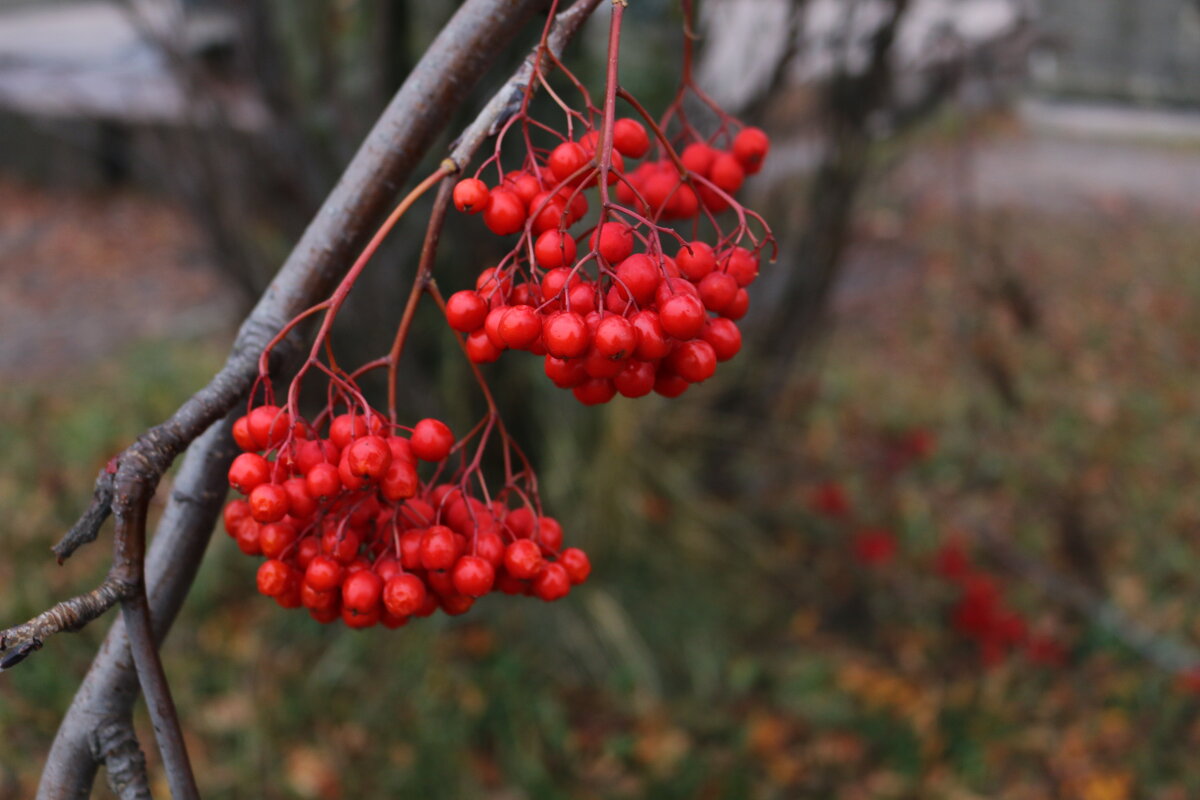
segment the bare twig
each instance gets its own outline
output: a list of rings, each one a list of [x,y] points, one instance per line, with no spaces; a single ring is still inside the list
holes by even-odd
[[[185,403],[169,421],[149,431],[121,457],[117,485],[130,478],[147,499],[174,457],[206,428],[210,429],[190,448],[149,554],[147,570],[153,641],[161,641],[191,583],[224,496],[224,474],[232,454],[228,435],[230,421],[208,428],[244,397],[256,374],[256,359],[263,346],[288,320],[324,296],[363,243],[454,107],[526,20],[542,4],[537,0],[467,0],[435,41],[390,104],[266,293],[243,325],[227,363],[210,384]],[[39,785],[39,798],[85,797],[89,791],[99,760],[90,738],[99,719],[124,718],[137,694],[125,626],[146,623],[136,605],[110,632],[59,729]],[[465,162],[474,146],[464,135],[454,153]],[[495,119],[504,104],[492,102],[481,116]],[[136,531],[119,525],[118,536],[138,538]],[[581,0],[575,6],[593,10],[597,2]],[[154,666],[149,663],[137,665],[141,675]]]
[[[92,503],[76,523],[52,549],[60,565],[81,546],[95,540],[103,524],[110,514],[113,497],[113,486],[115,467],[105,467],[96,478]]]

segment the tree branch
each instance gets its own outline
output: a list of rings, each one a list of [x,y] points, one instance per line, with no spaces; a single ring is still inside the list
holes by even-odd
[[[233,455],[229,434],[232,418],[211,426],[246,394],[257,373],[256,360],[264,345],[288,320],[323,297],[352,260],[450,113],[543,0],[467,0],[439,35],[381,117],[278,274],[240,330],[231,355],[219,374],[166,422],[147,432],[121,456],[115,484],[132,486],[147,499],[176,455],[193,440],[150,551],[146,572],[149,578],[148,617],[154,641],[161,641],[189,589],[226,492],[225,472]],[[100,756],[90,739],[101,720],[126,719],[138,691],[125,626],[144,622],[136,606],[109,633],[59,729],[43,772],[38,798],[87,797]],[[579,0],[566,15],[577,24],[598,5],[598,0]],[[483,136],[472,146],[464,136],[454,155],[464,163]],[[490,117],[485,130],[499,117],[494,100],[480,117]],[[120,525],[116,539],[139,538],[139,532]],[[277,348],[276,359],[283,359],[295,348]],[[125,541],[114,541],[115,550],[138,546]],[[138,664],[139,674],[154,670],[152,663]],[[501,92],[511,92],[511,80]]]

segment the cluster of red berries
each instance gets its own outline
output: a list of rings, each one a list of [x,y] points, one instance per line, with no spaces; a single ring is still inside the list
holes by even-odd
[[[986,666],[993,666],[1002,662],[1011,651],[1022,650],[1032,661],[1054,666],[1063,664],[1066,654],[1060,643],[1049,637],[1032,633],[1024,617],[1005,605],[1000,585],[994,578],[973,566],[962,544],[953,539],[940,546],[934,557],[934,567],[937,573],[956,587],[960,594],[950,615],[953,628],[977,644],[981,659]]]
[[[659,219],[688,219],[728,208],[746,173],[758,171],[770,145],[765,134],[755,127],[741,130],[726,153],[699,141],[685,148],[680,167],[670,160],[647,162],[626,175],[623,159],[644,157],[651,145],[644,126],[632,119],[618,119],[614,125],[609,182],[626,209],[614,205],[602,223],[582,232],[589,249],[584,254],[571,230],[589,211],[584,190],[600,181],[596,152],[600,135],[594,129],[576,141],[566,140],[527,168],[509,173],[492,189],[475,177],[458,182],[453,195],[457,209],[482,215],[486,225],[495,235],[522,234],[519,244],[498,266],[481,271],[474,289],[455,292],[445,304],[449,326],[467,335],[468,356],[476,363],[492,363],[507,349],[522,350],[544,357],[545,374],[587,406],[607,402],[617,394],[638,398],[653,391],[672,398],[713,375],[719,362],[732,358],[741,349],[741,334],[735,322],[746,314],[750,300],[746,290],[759,274],[759,253],[738,245],[736,237],[717,237],[715,242],[682,240],[673,257],[662,250]]]
[[[256,573],[258,589],[286,608],[304,607],[322,624],[342,620],[348,627],[402,626],[412,617],[429,616],[439,609],[453,615],[465,613],[476,599],[492,591],[536,596],[546,601],[559,599],[588,577],[591,567],[586,553],[576,548],[562,549],[562,528],[554,518],[538,515],[526,502],[512,509],[503,498],[488,503],[469,494],[470,482],[422,482],[417,472],[420,462],[430,463],[436,479],[457,443],[449,427],[437,419],[423,419],[401,436],[378,413],[347,413],[333,417],[323,438],[311,426],[274,405],[260,405],[235,422],[234,438],[244,452],[235,458],[228,472],[229,484],[246,498],[232,500],[224,510],[224,526],[245,554],[267,557]]]

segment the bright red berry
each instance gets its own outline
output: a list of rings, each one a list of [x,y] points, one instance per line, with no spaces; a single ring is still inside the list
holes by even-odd
[[[520,197],[514,193],[506,190],[497,188],[491,191],[489,203],[483,213],[484,222],[488,229],[498,236],[502,236],[519,232],[524,227],[527,216],[527,210]]]
[[[669,298],[659,306],[659,316],[664,332],[678,339],[685,340],[694,338],[702,332],[706,318],[704,306],[697,297],[680,293]]]
[[[388,579],[383,590],[382,599],[385,606],[390,613],[397,616],[408,616],[416,614],[425,602],[426,592],[425,584],[416,576],[410,573],[402,573]]]
[[[546,230],[538,236],[534,246],[534,255],[538,265],[546,269],[568,266],[574,263],[577,251],[577,246],[573,237],[569,234],[554,230]]]
[[[305,571],[304,582],[317,591],[322,592],[332,591],[340,587],[342,583],[344,571],[341,563],[331,556],[322,554],[314,557],[309,563]]]
[[[483,558],[476,556],[463,556],[455,565],[452,572],[454,586],[459,593],[471,597],[479,598],[491,591],[495,578],[495,571],[493,565]]]
[[[281,520],[288,512],[288,493],[281,484],[265,483],[254,488],[248,498],[253,518],[260,523],[269,523]]]
[[[290,569],[283,561],[273,558],[264,562],[258,569],[256,576],[257,590],[265,596],[275,597],[283,593],[287,587],[290,574]]]
[[[504,566],[509,575],[521,579],[528,579],[533,577],[541,570],[545,563],[537,543],[529,539],[520,539],[509,544],[505,550],[504,561]]]
[[[446,301],[446,315],[448,323],[452,329],[460,332],[469,333],[481,327],[488,312],[488,304],[477,292],[470,290],[464,290],[453,293]]]
[[[572,585],[577,585],[586,581],[591,571],[590,560],[584,551],[577,548],[567,548],[558,557],[558,563],[562,565],[566,572]]]
[[[542,332],[542,322],[540,317],[530,305],[515,305],[507,308],[500,320],[498,326],[498,335],[508,347],[515,349],[526,349],[536,341]]]
[[[454,533],[448,527],[437,525],[426,530],[421,539],[420,554],[423,569],[431,570],[446,570],[453,566],[459,555],[459,547]]]
[[[569,593],[571,584],[570,577],[564,566],[558,563],[545,564],[545,569],[532,580],[533,594],[544,601],[549,602],[565,597]]]
[[[590,344],[590,333],[584,320],[579,314],[572,311],[554,312],[543,321],[542,337],[548,353],[559,358],[574,358],[585,354]]]
[[[362,614],[369,614],[378,610],[384,586],[382,578],[370,569],[361,569],[350,574],[343,583],[342,590],[342,599],[343,607]]]
[[[230,485],[237,490],[248,495],[252,490],[270,479],[271,467],[269,462],[257,453],[241,453],[234,459],[227,474]]]
[[[758,127],[746,127],[737,134],[732,143],[731,152],[742,166],[747,174],[755,174],[760,170],[763,162],[769,150],[770,143],[767,134]]]
[[[650,148],[650,142],[648,134],[644,126],[635,120],[628,118],[616,119],[613,126],[613,145],[616,150],[625,156],[632,158],[642,158]]]
[[[466,178],[456,183],[452,196],[455,207],[460,211],[472,214],[483,212],[486,208],[490,198],[488,187],[483,181],[475,178]]]
[[[445,459],[449,454],[455,442],[453,434],[448,426],[439,420],[432,418],[428,418],[420,421],[414,426],[410,440],[413,454],[423,461],[436,462]]]
[[[726,361],[732,358],[740,351],[742,344],[742,337],[739,329],[733,321],[722,318],[708,320],[701,335],[703,340],[707,342],[713,348],[717,361]]]

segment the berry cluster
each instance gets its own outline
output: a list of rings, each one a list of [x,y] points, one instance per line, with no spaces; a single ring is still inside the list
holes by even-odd
[[[940,547],[934,557],[934,567],[939,576],[952,583],[960,594],[951,613],[952,626],[960,633],[975,643],[984,664],[991,667],[999,663],[1013,650],[1023,650],[1032,661],[1049,665],[1060,665],[1065,660],[1066,654],[1061,644],[1052,638],[1031,632],[1025,618],[1016,611],[1006,606],[1000,585],[992,576],[974,566],[961,542],[951,539]]]
[[[652,145],[644,125],[623,117],[612,124],[612,147],[606,160],[599,157],[600,132],[592,127],[577,140],[568,138],[547,152],[532,150],[523,169],[506,173],[498,185],[490,188],[476,176],[458,182],[452,196],[459,211],[482,215],[485,225],[496,235],[522,234],[516,247],[495,267],[480,272],[474,290],[462,290],[449,297],[445,310],[450,326],[467,335],[468,356],[476,363],[495,362],[505,349],[522,350],[544,357],[545,374],[587,406],[606,402],[615,396],[640,397],[653,391],[672,398],[713,375],[719,362],[732,358],[741,349],[741,334],[735,322],[746,314],[750,300],[746,289],[758,275],[761,246],[747,233],[745,212],[732,197],[748,174],[759,171],[770,145],[765,133],[756,128],[742,128],[725,152],[701,141],[691,142],[680,154],[645,162],[627,174],[624,160],[642,158]],[[584,191],[598,186],[601,205],[600,221],[577,235],[570,232],[587,216],[589,203]],[[740,223],[732,233],[723,236],[713,214],[735,207]],[[689,241],[660,222],[693,220],[695,231]],[[702,214],[714,231],[711,242],[697,236]],[[664,251],[663,238],[675,239],[674,256]],[[608,186],[613,185],[620,204],[608,202]]]
[[[246,497],[232,500],[224,510],[224,526],[245,554],[266,556],[257,573],[258,590],[286,608],[306,607],[314,619],[326,624],[341,619],[348,627],[363,628],[380,623],[392,629],[439,610],[454,615],[465,613],[478,598],[492,591],[535,596],[547,601],[559,599],[588,577],[591,565],[585,552],[575,548],[562,549],[562,528],[554,518],[538,514],[520,490],[503,492],[491,502],[472,496],[468,490],[479,481],[439,481],[452,454],[461,449],[449,427],[437,419],[423,419],[410,429],[396,429],[377,413],[345,413],[331,418],[325,436],[298,417],[274,405],[259,405],[235,423],[233,436],[242,450],[228,470],[229,485]],[[431,465],[432,479],[423,483],[417,474],[422,463]],[[510,497],[521,502],[510,509]]]

